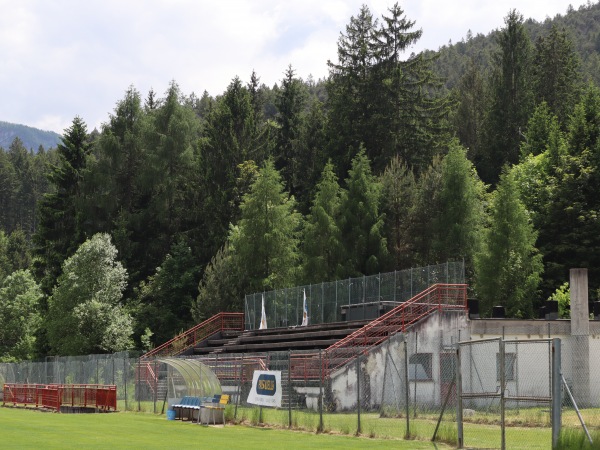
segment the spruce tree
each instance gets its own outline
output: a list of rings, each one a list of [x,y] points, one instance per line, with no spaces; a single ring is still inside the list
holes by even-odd
[[[61,272],[61,265],[66,258],[73,254],[84,238],[82,232],[82,220],[80,209],[82,198],[82,182],[90,151],[86,125],[81,118],[75,117],[70,127],[65,130],[62,141],[58,146],[58,159],[56,164],[49,170],[48,177],[51,184],[52,191],[44,195],[40,203],[40,219],[38,228],[34,238],[35,270],[45,294],[49,294]]]
[[[478,169],[480,175],[484,182],[492,184],[497,183],[502,166],[506,164],[512,165],[518,163],[520,143],[522,139],[522,134],[533,110],[534,102],[531,71],[532,55],[531,42],[523,21],[523,16],[515,10],[511,10],[505,19],[505,26],[497,36],[498,50],[493,57],[493,72],[491,80],[490,105],[487,115],[487,122],[485,134],[486,153]]]
[[[357,16],[352,18],[338,40],[338,63],[329,62],[330,76],[327,86],[329,114],[328,131],[331,141],[331,154],[340,173],[346,173],[354,156],[362,144],[377,173],[381,173],[391,158],[398,153],[410,167],[420,171],[428,164],[432,156],[440,151],[446,129],[446,117],[449,111],[449,99],[441,91],[441,82],[431,70],[432,60],[421,53],[404,58],[404,53],[421,37],[421,30],[413,30],[414,22],[407,19],[397,3],[382,18],[381,25],[364,4]]]
[[[315,283],[335,280],[341,278],[343,267],[343,257],[344,253],[341,238],[341,232],[338,226],[341,202],[341,189],[338,183],[332,163],[328,162],[323,170],[321,179],[316,188],[317,189],[310,212],[306,219],[303,236],[304,274],[304,280],[308,283]]]
[[[297,268],[299,261],[299,235],[302,218],[295,210],[295,199],[285,192],[283,182],[272,161],[268,160],[260,171],[250,190],[244,197],[240,206],[241,218],[237,225],[231,228],[229,241],[249,290],[254,292],[292,286],[297,280],[299,275]]]
[[[534,304],[537,300],[537,290],[543,270],[542,258],[535,246],[537,235],[530,220],[528,213],[520,199],[514,172],[506,172],[501,177],[490,207],[489,227],[484,234],[484,245],[475,260],[475,288],[481,303],[481,310],[484,315],[490,314],[492,307],[496,305],[505,306],[507,317],[522,318],[532,318]]]
[[[305,106],[307,98],[306,88],[300,79],[296,78],[291,64],[286,71],[276,101],[278,112],[276,118],[277,123],[276,152],[275,164],[285,181],[287,190],[296,197],[301,188],[304,174],[299,171],[300,159],[304,149],[302,138],[305,125]]]
[[[552,114],[556,115],[562,126],[566,127],[569,114],[571,113],[578,99],[581,80],[580,69],[580,62],[572,41],[565,29],[560,30],[554,23],[546,36],[541,36],[536,40],[532,71],[533,82],[537,103],[546,102]]]
[[[574,267],[588,267],[590,288],[595,289],[600,287],[600,239],[600,230],[597,219],[600,209],[598,194],[600,190],[600,89],[591,86],[584,95],[571,116],[565,146],[549,145],[546,154],[548,165],[545,169],[548,181],[547,200],[542,202],[539,207],[540,249],[543,253],[546,271],[544,286],[544,294],[549,295],[567,280],[568,270]]]
[[[340,223],[342,238],[346,252],[345,276],[371,275],[382,271],[388,265],[388,258],[387,241],[384,235],[384,216],[380,211],[381,186],[376,177],[372,174],[370,162],[362,148],[354,159],[346,181],[346,189],[342,197]]]
[[[442,161],[442,181],[439,196],[439,204],[440,208],[436,222],[436,238],[434,242],[436,261],[441,263],[450,260],[465,260],[468,268],[472,269],[474,256],[479,250],[481,242],[481,231],[483,227],[483,208],[485,197],[485,189],[476,172],[471,162],[467,159],[466,150],[455,141],[452,141],[449,151]]]

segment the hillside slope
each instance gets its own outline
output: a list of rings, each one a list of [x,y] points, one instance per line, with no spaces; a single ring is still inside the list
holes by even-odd
[[[15,138],[18,137],[23,143],[24,147],[35,152],[37,152],[40,145],[47,149],[56,147],[60,140],[60,135],[54,132],[41,130],[32,127],[0,121],[0,146],[6,150],[7,150]]]

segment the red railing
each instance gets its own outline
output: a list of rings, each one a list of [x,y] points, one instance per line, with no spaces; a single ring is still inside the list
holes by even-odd
[[[174,356],[181,353],[218,332],[226,330],[244,331],[244,313],[220,313],[199,324],[185,332],[150,351],[141,357],[142,360],[150,358]]]
[[[345,365],[361,354],[365,354],[371,349],[397,332],[405,332],[407,328],[434,311],[467,309],[467,284],[435,284],[412,298],[327,348],[320,356],[316,354],[300,355],[292,358],[292,376],[296,379],[316,379],[329,376],[333,371]]]
[[[40,406],[60,411],[61,406],[78,407],[91,407],[102,410],[116,410],[117,404],[116,385],[54,385],[32,384],[4,384],[3,392],[4,396],[3,401],[3,405],[10,404],[17,405],[19,404]]]
[[[241,378],[241,382],[251,381],[254,370],[268,370],[268,365],[266,361],[266,356],[259,356],[241,357],[237,356],[213,357],[203,357],[200,361],[210,367],[220,381],[237,381]]]

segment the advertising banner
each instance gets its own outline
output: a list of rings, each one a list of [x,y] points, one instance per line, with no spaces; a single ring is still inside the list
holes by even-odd
[[[253,377],[252,387],[247,400],[248,403],[261,406],[276,407],[282,407],[282,401],[281,371],[255,371]]]

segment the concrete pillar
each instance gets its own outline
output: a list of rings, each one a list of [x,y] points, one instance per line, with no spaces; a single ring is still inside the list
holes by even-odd
[[[590,383],[589,360],[589,317],[588,294],[588,274],[587,269],[581,268],[570,270],[570,292],[571,314],[571,338],[572,344],[571,353],[572,366],[571,370],[573,383],[573,395],[579,407],[585,407],[589,405]]]

